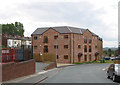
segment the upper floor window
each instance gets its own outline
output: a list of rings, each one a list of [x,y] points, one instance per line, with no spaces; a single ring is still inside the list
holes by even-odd
[[[57,49],[58,49],[58,45],[54,45],[54,48]]]
[[[80,35],[79,34],[78,39],[80,39]]]
[[[58,39],[58,35],[56,35],[55,34],[54,39]]]
[[[46,36],[44,36],[44,41],[42,42],[47,43],[48,43],[48,37]]]
[[[89,43],[93,42],[92,41],[91,37],[90,39],[89,37]]]
[[[87,37],[84,37],[84,43],[87,43]]]
[[[37,36],[34,36],[34,40],[37,40]]]
[[[68,49],[68,45],[64,45],[64,48],[67,49]]]
[[[81,45],[78,45],[79,50],[81,47]]]
[[[48,46],[46,46],[48,45],[44,46],[44,53],[47,53],[48,51]]]
[[[64,39],[68,39],[68,35],[64,35]]]

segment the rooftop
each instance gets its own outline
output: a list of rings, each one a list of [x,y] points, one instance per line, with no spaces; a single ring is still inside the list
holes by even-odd
[[[57,27],[49,27],[37,28],[32,34],[32,35],[36,35],[40,34],[40,35],[47,31],[47,30],[51,28],[60,33],[73,33],[82,34],[87,30],[89,29],[77,28],[77,27],[63,26],[59,26]],[[96,35],[97,36],[96,34],[90,31],[92,34],[92,35]]]

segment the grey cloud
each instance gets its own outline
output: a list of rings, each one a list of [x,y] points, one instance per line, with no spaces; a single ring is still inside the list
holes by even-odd
[[[74,23],[75,24],[80,27],[82,26],[83,27],[93,30],[100,35],[106,40],[117,40],[117,38],[113,38],[104,36],[105,34],[105,32],[109,31],[110,27],[111,26],[107,26],[102,20],[98,18],[101,14],[105,14],[107,12],[103,9],[105,8],[97,9],[96,11],[94,5],[88,2],[83,1],[81,2],[76,3],[74,2],[58,2],[60,3],[55,2],[49,3],[51,2],[37,2],[25,4],[19,4],[16,9],[21,12],[27,14],[32,17],[33,20],[30,21],[37,22],[49,22],[58,23],[65,22],[69,24],[69,25],[73,25],[74,27]],[[18,14],[16,13],[16,12],[12,14],[14,15]],[[91,28],[91,27],[95,27],[96,28]],[[109,33],[108,35],[110,35]]]

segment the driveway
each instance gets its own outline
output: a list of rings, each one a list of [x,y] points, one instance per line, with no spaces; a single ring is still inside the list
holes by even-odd
[[[49,64],[41,62],[36,62],[36,66],[35,64],[36,68],[36,72],[39,72],[44,71],[45,67],[49,65]]]

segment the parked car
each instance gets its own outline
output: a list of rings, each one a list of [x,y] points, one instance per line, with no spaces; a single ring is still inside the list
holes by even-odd
[[[120,57],[115,57],[116,60],[120,60]]]
[[[117,58],[115,57],[110,57],[111,60],[115,60]]]
[[[105,57],[102,59],[109,60],[110,60],[110,57]]]
[[[107,72],[107,77],[108,79],[112,79],[114,82],[120,80],[120,64],[111,64],[108,69]]]

